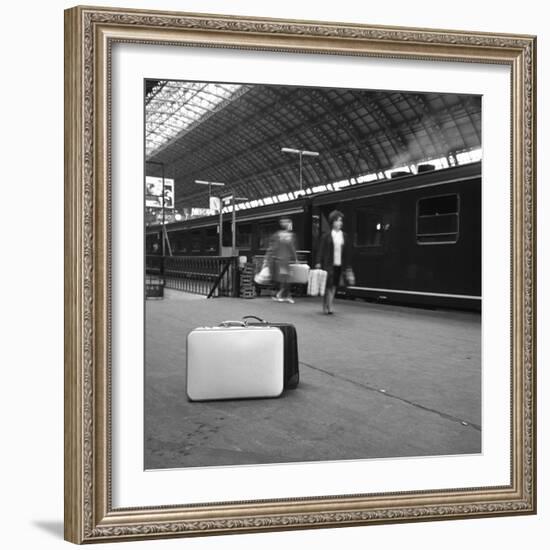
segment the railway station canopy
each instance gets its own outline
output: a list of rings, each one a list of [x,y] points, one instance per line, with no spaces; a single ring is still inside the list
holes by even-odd
[[[395,172],[416,172],[421,164],[429,163],[436,169],[481,159],[481,96],[470,95],[352,89],[148,80],[146,84],[145,103],[146,175],[174,179],[175,207],[178,211],[209,208],[209,196],[235,196],[243,199],[237,209],[290,200],[300,195],[341,188],[367,181],[384,183]],[[214,182],[225,186],[200,185],[196,182]]]

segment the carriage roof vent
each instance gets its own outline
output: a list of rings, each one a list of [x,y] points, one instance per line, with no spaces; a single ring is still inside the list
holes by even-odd
[[[406,171],[395,171],[391,173],[390,177],[391,179],[399,177],[408,176],[412,175],[411,174],[410,172]]]
[[[431,164],[427,163],[429,164],[419,164],[417,168],[418,173],[421,173],[435,170],[435,165]]]

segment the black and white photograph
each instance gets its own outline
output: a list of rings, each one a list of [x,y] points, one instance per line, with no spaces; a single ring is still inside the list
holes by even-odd
[[[145,344],[144,465],[146,470],[482,454],[482,399],[482,97],[478,95],[426,92],[407,89],[388,90],[279,85],[255,83],[181,81],[150,78],[144,81],[144,272]]]

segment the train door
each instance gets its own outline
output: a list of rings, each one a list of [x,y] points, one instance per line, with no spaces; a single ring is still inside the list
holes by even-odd
[[[356,278],[355,286],[367,288],[385,288],[387,283],[384,279],[385,261],[389,245],[389,240],[391,225],[391,211],[384,202],[370,205],[360,206],[353,209],[350,222],[346,226],[349,237],[352,241],[352,265]]]
[[[261,224],[259,227],[259,250],[262,254],[266,252],[270,245],[271,239],[275,232],[279,229],[279,225],[278,221],[269,221],[271,222]]]
[[[226,257],[232,255],[232,226],[230,221],[223,221],[222,245],[221,255]]]
[[[311,218],[311,264],[313,268],[317,260],[319,244],[319,242],[321,235],[321,214],[318,208],[312,211]]]
[[[236,247],[239,255],[250,255],[252,244],[252,224],[248,223],[238,223],[236,230]]]
[[[217,226],[206,228],[205,251],[204,249],[205,254],[216,255],[217,253],[219,243],[218,242],[219,238],[218,237]]]
[[[190,244],[190,251],[192,255],[199,255],[202,253],[203,245],[203,232],[199,229],[191,231]]]
[[[318,261],[320,241],[323,234],[329,231],[328,215],[330,211],[334,210],[334,206],[330,207],[324,207],[313,206],[311,212],[311,265],[314,266]]]

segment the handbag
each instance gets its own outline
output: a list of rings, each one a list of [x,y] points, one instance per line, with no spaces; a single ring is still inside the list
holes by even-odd
[[[351,286],[355,285],[355,276],[353,271],[350,267],[345,270],[345,279],[346,285]]]
[[[254,280],[256,284],[261,285],[265,285],[270,283],[271,281],[271,272],[268,265],[264,265],[260,271],[254,276]]]

